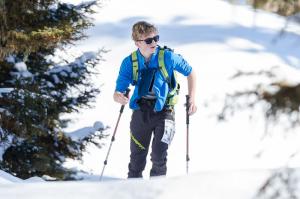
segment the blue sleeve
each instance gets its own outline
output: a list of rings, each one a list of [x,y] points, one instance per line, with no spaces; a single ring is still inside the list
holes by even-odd
[[[171,64],[174,67],[172,68],[185,76],[187,76],[191,73],[192,69],[192,68],[188,63],[181,55],[171,52],[166,55],[171,57],[168,59],[165,60],[170,60]]]
[[[115,91],[124,92],[129,86],[132,81],[132,65],[130,55],[123,60],[121,65],[120,68],[118,77],[116,81],[116,86]]]

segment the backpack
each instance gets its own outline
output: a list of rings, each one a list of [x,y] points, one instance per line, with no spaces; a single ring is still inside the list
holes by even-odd
[[[172,106],[176,104],[178,100],[178,96],[180,88],[180,84],[177,81],[176,75],[177,77],[176,71],[173,70],[173,74],[172,74],[171,78],[170,78],[165,66],[164,56],[166,50],[169,50],[173,52],[173,50],[165,46],[162,49],[160,46],[158,58],[159,70],[171,89],[171,90],[168,94],[166,102],[166,105]],[[131,55],[133,71],[133,85],[136,85],[138,80],[138,74],[139,76],[138,68],[137,51],[134,51]]]

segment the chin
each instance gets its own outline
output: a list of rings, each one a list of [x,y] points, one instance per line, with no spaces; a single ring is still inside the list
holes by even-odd
[[[151,47],[150,51],[153,53],[156,51],[156,45],[155,47]]]

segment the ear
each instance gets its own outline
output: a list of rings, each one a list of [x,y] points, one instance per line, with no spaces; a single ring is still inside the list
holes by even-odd
[[[139,42],[137,41],[134,42],[135,44],[139,49]]]

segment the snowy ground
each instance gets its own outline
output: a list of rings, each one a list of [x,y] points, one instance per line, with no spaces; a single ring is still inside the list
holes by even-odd
[[[38,183],[34,182],[30,183],[8,183],[0,186],[0,198],[11,199],[54,199],[63,199],[67,198],[78,199],[86,199],[97,198],[114,199],[118,198],[127,199],[131,199],[135,198],[142,199],[150,199],[154,198],[159,199],[183,199],[181,198],[196,199],[202,198],[209,199],[219,199],[223,198],[238,199],[251,199],[256,194],[256,190],[261,186],[263,181],[270,174],[266,171],[232,171],[230,172],[206,172],[183,177],[159,178],[148,180],[132,179],[134,180],[120,180],[100,182],[82,181],[84,182],[52,182]],[[240,186],[242,184],[248,186]]]
[[[240,88],[251,88],[255,82],[271,82],[265,78],[230,81],[229,77],[239,70],[254,71],[265,70],[277,65],[278,78],[289,81],[299,81],[299,72],[295,69],[300,67],[300,48],[299,26],[289,25],[289,31],[279,40],[279,33],[285,22],[281,17],[261,11],[255,12],[246,6],[234,6],[224,1],[214,0],[191,0],[187,1],[173,0],[143,2],[136,0],[119,1],[107,0],[96,16],[95,26],[87,32],[91,38],[80,43],[78,47],[69,49],[70,55],[75,55],[83,51],[97,50],[103,47],[110,52],[104,54],[105,61],[99,65],[100,75],[94,82],[102,85],[102,91],[98,98],[94,109],[84,110],[79,114],[67,116],[73,118],[75,122],[65,131],[70,132],[93,125],[96,120],[112,128],[108,131],[112,134],[118,115],[120,106],[111,100],[121,60],[136,48],[130,38],[132,24],[139,20],[147,20],[158,25],[162,45],[167,45],[185,57],[197,73],[197,94],[198,112],[190,118],[190,149],[189,176],[185,176],[185,111],[184,105],[187,84],[184,78],[180,76],[181,88],[180,101],[176,108],[176,134],[169,150],[168,171],[168,178],[148,180],[150,161],[144,173],[145,181],[140,180],[93,182],[33,183],[9,183],[11,177],[0,174],[0,198],[60,198],[69,196],[75,198],[153,198],[203,198],[207,199],[228,198],[232,199],[239,198],[244,199],[251,198],[270,173],[267,169],[285,166],[289,156],[299,149],[300,135],[292,134],[284,138],[280,135],[269,137],[262,142],[261,138],[264,132],[264,122],[262,114],[256,114],[250,122],[247,113],[238,113],[225,123],[217,123],[216,116],[222,107],[225,94]],[[129,155],[129,124],[131,113],[127,106],[122,116],[105,172],[105,178],[126,178]],[[93,181],[97,180],[101,171],[110,140],[106,138],[105,145],[101,150],[91,146],[89,152],[85,155],[83,164],[68,162],[67,166],[81,168],[93,175]],[[299,167],[299,156],[289,163]],[[262,149],[264,153],[259,160],[256,156]],[[272,129],[275,133],[283,130],[277,127]]]

